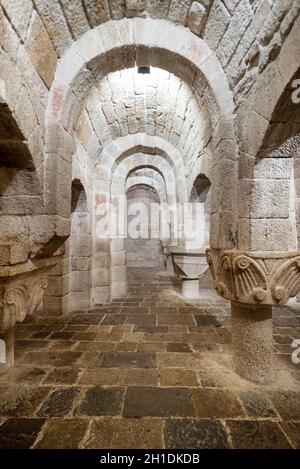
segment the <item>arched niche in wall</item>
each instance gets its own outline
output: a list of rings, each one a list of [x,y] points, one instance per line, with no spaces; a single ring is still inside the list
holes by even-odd
[[[90,290],[91,286],[90,271],[91,241],[90,212],[89,214],[86,192],[79,178],[72,181],[71,212],[71,228],[70,237],[66,244],[66,256],[68,256],[70,261],[69,290],[68,295],[69,299],[67,301],[69,310],[76,309],[85,309],[90,307]]]
[[[207,176],[203,174],[199,174],[194,181],[191,191],[189,202],[190,202],[189,213],[191,218],[190,221],[193,231],[195,231],[195,239],[188,240],[185,244],[190,247],[196,248],[209,246],[210,232],[211,206],[211,182]]]
[[[34,166],[31,155],[25,141],[25,138],[16,121],[9,107],[4,98],[0,96],[0,167],[26,169],[33,170]]]

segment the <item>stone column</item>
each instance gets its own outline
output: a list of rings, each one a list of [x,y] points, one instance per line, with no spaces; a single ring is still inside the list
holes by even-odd
[[[272,360],[273,354],[273,336],[272,313],[272,306],[249,305],[237,303],[232,301],[231,306],[232,332],[233,361],[237,373],[244,378],[251,381],[263,384],[271,383],[273,378],[273,364]]]
[[[14,364],[14,329],[12,326],[11,328],[7,330],[4,334],[1,334],[0,338],[4,341],[5,345],[5,365],[8,366],[13,366]]]
[[[219,250],[209,249],[207,253],[207,258],[214,281],[217,293],[225,299],[231,301],[233,361],[237,372],[243,377],[254,382],[266,384],[271,382],[273,377],[272,363],[273,347],[272,312],[272,306],[285,304],[299,293],[300,287],[300,252],[268,251],[249,252],[236,250]]]
[[[199,283],[199,278],[194,279],[190,278],[182,278],[182,282],[181,286],[182,290],[182,294],[185,298],[192,299],[199,299],[200,294]]]

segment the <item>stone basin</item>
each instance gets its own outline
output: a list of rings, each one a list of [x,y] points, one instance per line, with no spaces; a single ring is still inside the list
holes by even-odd
[[[199,279],[208,269],[208,265],[206,259],[206,247],[196,248],[198,249],[182,247],[170,247],[169,252],[172,256],[175,273],[182,280],[182,293],[184,297],[192,299],[199,298]]]

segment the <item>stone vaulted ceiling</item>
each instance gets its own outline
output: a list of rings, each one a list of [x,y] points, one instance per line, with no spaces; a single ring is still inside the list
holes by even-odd
[[[86,101],[86,104],[77,123],[76,133],[81,143],[91,155],[98,158],[102,148],[112,140],[132,134],[141,133],[151,136],[158,136],[168,141],[180,151],[187,163],[196,159],[204,149],[210,139],[210,121],[206,111],[195,92],[185,83],[173,75],[163,70],[151,67],[149,75],[138,74],[137,68],[129,69],[119,72],[111,73],[100,82],[98,87],[93,89]]]

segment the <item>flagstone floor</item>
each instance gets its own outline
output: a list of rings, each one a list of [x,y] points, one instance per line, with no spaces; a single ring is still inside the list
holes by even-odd
[[[293,339],[300,339],[300,307],[296,304],[274,309],[274,353],[275,381],[272,386],[257,386],[242,379],[234,372],[231,364],[230,325],[229,304],[218,298],[207,281],[202,283],[201,298],[198,302],[187,302],[180,295],[178,283],[156,268],[129,268],[129,292],[126,297],[88,311],[76,311],[66,316],[35,314],[15,328],[16,363],[13,369],[0,368],[0,448],[235,448],[300,448],[300,364],[293,364],[291,358]]]

